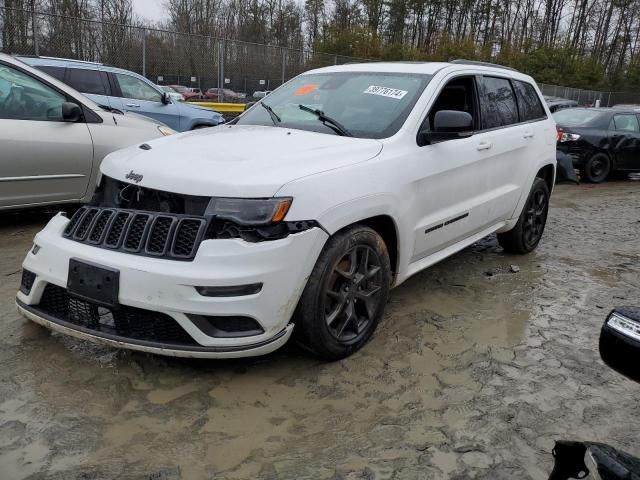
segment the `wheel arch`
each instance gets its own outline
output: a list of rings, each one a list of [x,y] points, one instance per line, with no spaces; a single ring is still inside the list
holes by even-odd
[[[556,168],[553,164],[549,163],[550,164],[545,165],[538,170],[535,177],[544,179],[550,192],[552,192],[554,187],[556,172]]]
[[[398,273],[400,256],[399,247],[399,238],[398,225],[392,216],[387,214],[379,214],[356,220],[342,226],[330,234],[334,235],[339,232],[357,225],[363,225],[368,227],[375,231],[382,238],[385,243],[389,256],[392,273],[394,276]]]

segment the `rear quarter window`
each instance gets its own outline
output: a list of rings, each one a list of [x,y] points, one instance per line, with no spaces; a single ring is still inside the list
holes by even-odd
[[[532,84],[520,81],[513,81],[513,86],[515,91],[520,117],[520,121],[529,121],[545,119],[546,115],[544,108],[538,95]],[[565,108],[565,106],[560,106],[557,108]]]
[[[509,80],[503,78],[483,76],[481,80],[481,99],[480,104],[483,129],[488,129],[500,127],[518,123],[518,111],[515,96]]]

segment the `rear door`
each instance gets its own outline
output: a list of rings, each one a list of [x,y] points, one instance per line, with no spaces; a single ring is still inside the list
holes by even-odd
[[[119,91],[120,98],[118,98],[119,105],[113,107],[126,111],[133,112],[153,118],[167,125],[176,130],[181,131],[180,118],[176,105],[172,103],[166,104],[162,103],[162,93],[151,85],[141,79],[129,74],[116,72],[111,74]]]
[[[612,142],[616,156],[616,167],[619,169],[628,170],[640,168],[640,127],[637,116],[632,113],[622,113],[614,115],[613,120],[614,131],[611,132]]]
[[[92,168],[93,152],[92,140],[87,125],[83,122],[73,123],[62,121],[62,105],[67,99],[63,93],[28,73],[12,65],[0,62],[0,207],[18,206],[81,199],[86,193]]]
[[[107,106],[108,107],[112,106],[109,98],[112,94],[106,73],[98,70],[87,68],[67,67],[64,81],[73,88],[88,96],[99,105]]]
[[[520,123],[515,92],[510,79],[506,77],[484,75],[478,80],[481,86],[480,105],[482,124],[483,142],[487,147],[481,154],[489,177],[486,181],[485,193],[487,197],[486,210],[487,220],[494,221],[511,219],[519,200],[527,171],[526,164],[534,160],[535,152],[531,147],[532,139],[538,134],[532,126]]]

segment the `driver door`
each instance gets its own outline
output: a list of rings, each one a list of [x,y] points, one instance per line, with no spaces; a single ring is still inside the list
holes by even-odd
[[[175,104],[171,103],[166,104],[162,103],[162,93],[141,79],[134,76],[122,73],[112,73],[119,87],[121,94],[121,98],[112,100],[121,102],[118,106],[114,105],[118,109],[143,115],[159,121],[180,132],[180,117]]]
[[[75,123],[65,122],[62,117],[62,104],[67,100],[65,95],[28,73],[11,65],[0,62],[0,164],[0,207],[22,206],[32,204],[54,203],[59,201],[78,200],[86,195],[93,159],[93,144],[86,122]]]

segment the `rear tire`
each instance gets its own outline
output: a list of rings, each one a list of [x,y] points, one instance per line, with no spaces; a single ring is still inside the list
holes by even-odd
[[[581,169],[581,177],[588,182],[593,183],[600,183],[606,180],[611,171],[611,161],[609,157],[602,153],[597,153],[592,156]]]
[[[326,360],[338,360],[346,357],[357,351],[369,340],[383,314],[391,284],[391,268],[387,248],[381,237],[369,227],[357,225],[339,232],[328,240],[316,263],[298,304],[293,319],[295,325],[294,334],[297,343],[305,349]]]
[[[525,254],[529,253],[536,248],[542,237],[546,223],[548,213],[550,193],[547,185],[544,179],[536,177],[533,184],[526,202],[515,227],[509,231],[497,235],[499,243],[506,253]]]

